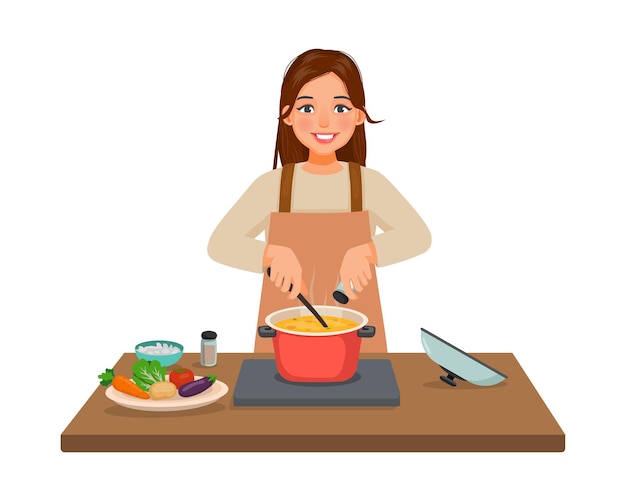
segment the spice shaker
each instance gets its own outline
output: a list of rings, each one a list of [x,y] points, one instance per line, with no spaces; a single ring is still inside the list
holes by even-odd
[[[217,334],[213,331],[204,331],[201,335],[201,348],[200,359],[201,365],[210,367],[217,365],[217,341],[216,343]]]
[[[345,290],[342,282],[340,282],[333,293],[333,296],[336,301],[342,304],[346,304],[350,301],[349,300],[348,296],[345,294]],[[356,289],[353,287],[351,287],[352,291],[356,293]]]

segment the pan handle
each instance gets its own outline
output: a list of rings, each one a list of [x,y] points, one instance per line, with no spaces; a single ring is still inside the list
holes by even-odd
[[[272,338],[276,336],[276,330],[266,325],[263,325],[258,327],[258,333],[260,337],[265,338]]]
[[[357,331],[357,336],[363,338],[370,338],[374,337],[375,333],[375,326],[370,326],[366,325]]]

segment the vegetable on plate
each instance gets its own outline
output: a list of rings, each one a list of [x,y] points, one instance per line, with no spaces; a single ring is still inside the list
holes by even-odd
[[[143,399],[149,399],[150,397],[149,393],[140,387],[134,382],[127,377],[122,375],[115,375],[113,369],[106,369],[105,372],[99,375],[100,380],[100,385],[107,386],[110,384],[117,390],[126,394]]]
[[[148,391],[152,384],[159,382],[166,381],[166,367],[161,364],[158,360],[150,361],[140,359],[135,362],[132,367],[133,376],[132,379],[141,389]]]
[[[189,397],[197,395],[207,390],[212,386],[216,379],[216,375],[209,375],[198,379],[192,382],[187,383],[181,386],[178,390],[179,395],[182,397]]]
[[[176,395],[177,391],[175,384],[168,381],[159,381],[152,384],[150,387],[148,392],[151,398],[155,400],[161,400],[171,398]]]
[[[176,385],[177,389],[186,383],[193,382],[195,378],[195,376],[192,370],[185,368],[181,368],[172,370],[169,375],[169,381]]]

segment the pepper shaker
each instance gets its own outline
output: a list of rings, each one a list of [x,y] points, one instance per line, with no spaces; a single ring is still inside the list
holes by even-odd
[[[209,367],[217,365],[217,341],[216,343],[217,334],[213,331],[204,331],[201,335],[201,348],[200,359],[201,365]]]

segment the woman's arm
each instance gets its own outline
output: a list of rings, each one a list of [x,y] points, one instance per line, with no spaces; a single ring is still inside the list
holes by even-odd
[[[277,210],[278,204],[278,194],[280,179],[280,170],[278,169],[266,173],[256,179],[224,217],[215,229],[210,238],[207,248],[209,256],[214,260],[223,264],[247,271],[258,272],[263,272],[263,255],[267,242],[255,238],[266,229],[269,223],[270,213]]]
[[[380,227],[383,232],[372,236],[372,241],[375,245],[378,266],[384,266],[405,260],[425,252],[431,245],[431,235],[427,226],[417,212],[394,186],[379,172],[365,167],[362,171],[363,177],[363,209],[370,211],[371,223]]]

